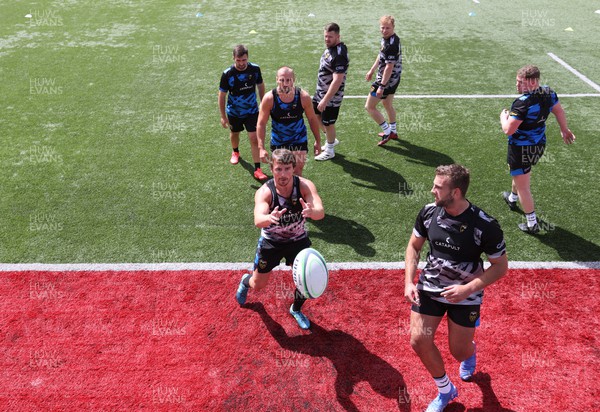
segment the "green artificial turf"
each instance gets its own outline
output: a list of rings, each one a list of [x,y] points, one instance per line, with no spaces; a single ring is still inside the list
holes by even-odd
[[[250,60],[261,66],[268,90],[274,86],[276,68],[286,64],[296,69],[298,85],[313,94],[323,42],[322,27],[331,20],[339,23],[351,60],[345,95],[366,96],[370,85],[363,79],[379,51],[378,17],[393,13],[404,48],[404,72],[398,95],[423,94],[515,94],[515,72],[528,62],[540,66],[543,79],[560,94],[599,93],[546,55],[552,52],[595,82],[600,84],[600,17],[586,1],[556,2],[531,1],[519,9],[494,2],[381,2],[376,9],[364,2],[264,2],[102,1],[43,1],[0,3],[0,74],[2,78],[0,169],[0,262],[125,262],[200,261],[251,262],[259,232],[253,225],[253,195],[259,184],[251,178],[251,159],[247,137],[242,133],[242,163],[231,167],[228,131],[220,127],[216,95],[221,72],[231,64],[231,48],[241,42],[250,48]],[[364,110],[364,99],[345,99],[337,126],[340,142],[333,161],[307,163],[304,175],[316,183],[325,204],[327,218],[309,224],[314,246],[330,261],[401,261],[418,210],[433,199],[429,192],[436,165],[458,161],[472,170],[472,184],[467,197],[499,220],[505,232],[510,260],[536,261],[600,261],[600,235],[594,220],[600,193],[597,188],[600,110],[599,97],[562,97],[562,103],[578,142],[569,148],[562,143],[555,118],[548,121],[548,147],[543,161],[534,168],[532,186],[538,213],[546,223],[545,235],[531,238],[516,228],[524,217],[507,209],[499,194],[511,186],[506,166],[506,139],[499,126],[499,112],[511,104],[512,98],[482,99],[396,99],[401,140],[380,148],[375,145],[379,129]]]

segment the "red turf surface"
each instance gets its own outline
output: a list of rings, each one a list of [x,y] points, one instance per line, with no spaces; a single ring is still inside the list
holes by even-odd
[[[287,313],[293,293],[290,272],[275,273],[267,290],[249,294],[248,304],[241,309],[233,299],[242,272],[134,272],[0,273],[1,359],[0,410],[27,411],[111,411],[146,410],[235,411],[421,411],[436,394],[435,386],[408,343],[409,306],[403,302],[403,271],[348,270],[332,272],[326,295],[305,305],[305,311],[313,323],[311,332],[302,332]],[[458,364],[447,355],[445,321],[440,328],[437,341],[447,362],[447,372],[459,390],[459,397],[446,411],[599,411],[599,299],[589,293],[598,289],[598,270],[514,270],[487,291],[477,336],[479,366],[473,383],[463,383],[457,376]]]

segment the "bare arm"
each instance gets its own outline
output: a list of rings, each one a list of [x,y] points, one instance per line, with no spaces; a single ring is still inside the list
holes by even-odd
[[[418,237],[413,233],[410,239],[405,252],[405,299],[409,302],[415,304],[419,304],[418,299],[418,292],[415,283],[415,277],[417,272],[419,259],[421,250],[426,240],[424,237]]]
[[[272,92],[268,92],[263,97],[261,101],[257,123],[257,134],[258,146],[260,153],[260,157],[262,161],[266,162],[266,157],[267,155],[265,147],[266,127],[268,120],[270,116],[271,109],[273,108],[273,96]]]
[[[227,128],[228,126],[228,120],[226,114],[226,99],[227,93],[220,90],[219,89],[218,96],[218,101],[220,113],[221,118],[220,119],[221,124],[223,128]]]
[[[510,136],[515,133],[522,121],[510,116],[508,109],[503,109],[500,115],[500,120],[502,129],[505,134]]]
[[[255,194],[254,222],[256,227],[263,228],[270,226],[272,224],[277,224],[281,215],[286,212],[286,209],[279,210],[278,206],[271,212],[269,213],[271,197],[271,192],[267,186],[265,184],[259,188]]]
[[[301,95],[301,100],[302,106],[304,110],[309,123],[310,128],[315,138],[315,142],[314,147],[315,151],[315,155],[319,155],[321,146],[320,125],[319,121],[314,111],[311,98],[306,91],[302,90]]]
[[[265,86],[264,82],[257,85],[259,95],[259,99],[262,103],[262,101],[265,95]]]
[[[570,144],[574,142],[576,138],[572,131],[568,128],[566,116],[565,112],[560,103],[558,103],[553,106],[552,112],[555,116],[559,125],[561,133],[563,140],[566,144]]]
[[[371,68],[367,73],[365,77],[367,81],[369,81],[371,80],[374,73],[378,66],[379,62],[379,55],[377,55],[377,56],[374,63]]]
[[[300,178],[300,189],[302,196],[301,202],[303,209],[302,216],[314,220],[320,220],[324,218],[325,214],[322,201],[313,182],[304,178]]]

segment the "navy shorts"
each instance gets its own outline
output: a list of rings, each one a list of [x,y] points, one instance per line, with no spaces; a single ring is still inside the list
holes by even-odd
[[[286,265],[292,266],[295,258],[300,251],[311,246],[311,242],[308,237],[292,242],[276,242],[265,239],[262,237],[259,239],[254,262],[254,270],[258,270],[259,273],[269,273],[274,267],[278,266],[283,258],[285,258]]]
[[[421,290],[419,290],[420,306],[412,305],[411,310],[417,313],[438,317],[443,317],[446,312],[448,313],[448,317],[454,322],[459,325],[472,328],[479,325],[480,309],[480,305],[459,305],[443,303],[432,299],[428,293]]]
[[[258,113],[247,116],[247,117],[243,118],[239,118],[227,115],[231,131],[235,133],[243,131],[244,129],[248,132],[255,132],[257,125]]]
[[[511,176],[520,175],[529,173],[534,165],[537,164],[540,159],[543,155],[545,150],[545,143],[534,145],[521,146],[513,145],[508,145],[507,161],[509,166]]]

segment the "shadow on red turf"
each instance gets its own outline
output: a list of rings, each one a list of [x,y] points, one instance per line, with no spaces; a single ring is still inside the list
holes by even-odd
[[[466,409],[462,403],[458,402],[452,402],[445,408],[444,412],[517,412],[512,409],[502,407],[491,385],[491,376],[487,373],[478,372],[473,377],[471,382],[477,385],[481,390],[483,397],[483,406],[480,408],[472,408]]]
[[[356,383],[366,381],[376,393],[387,398],[398,400],[398,395],[402,389],[406,387],[403,376],[386,361],[367,350],[363,344],[353,336],[340,330],[327,330],[315,323],[311,323],[310,334],[290,337],[281,325],[274,320],[266,311],[262,303],[253,303],[242,306],[258,313],[272,336],[283,349],[316,357],[326,357],[331,361],[337,373],[335,384],[337,400],[346,411],[359,412],[359,410],[349,397],[353,394]],[[398,403],[398,410],[405,411],[411,411],[410,404],[402,404]]]

